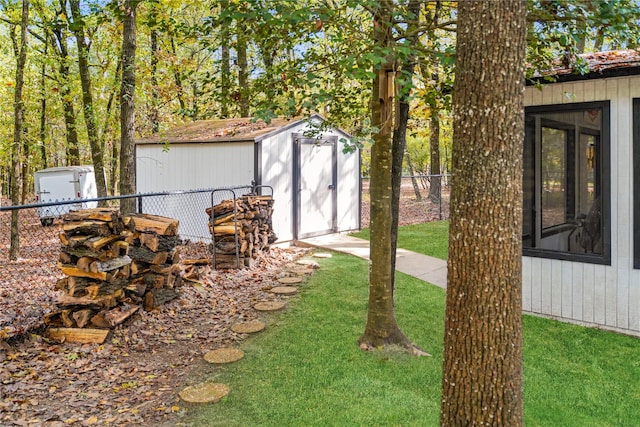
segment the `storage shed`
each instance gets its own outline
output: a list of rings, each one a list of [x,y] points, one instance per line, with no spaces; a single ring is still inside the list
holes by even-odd
[[[136,141],[136,180],[138,193],[204,189],[213,189],[255,185],[263,187],[264,191],[273,191],[274,204],[273,227],[280,243],[317,235],[360,229],[360,156],[357,150],[347,154],[343,153],[343,146],[351,137],[340,129],[323,130],[319,134],[317,126],[325,120],[317,114],[305,119],[274,119],[268,124],[261,120],[235,119],[197,121],[172,129],[164,134]],[[163,212],[156,213],[177,218],[184,222],[199,221],[186,215],[200,215],[210,203],[205,198],[202,202],[203,206],[190,207],[180,206],[163,206]],[[209,237],[205,216],[200,229],[182,237],[206,241]]]
[[[553,70],[557,82],[526,87],[523,198],[523,309],[529,312],[578,323],[640,336],[640,55],[634,50],[586,54],[581,57],[589,64],[590,73],[581,76],[563,67]]]

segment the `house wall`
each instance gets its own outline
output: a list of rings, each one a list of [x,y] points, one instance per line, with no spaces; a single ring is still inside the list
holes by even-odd
[[[525,106],[547,105],[610,100],[611,126],[611,163],[610,168],[611,190],[611,266],[529,257],[523,257],[523,309],[529,312],[602,327],[627,333],[640,335],[640,270],[633,270],[633,236],[632,211],[633,205],[632,176],[632,98],[640,96],[640,76],[631,76],[552,84],[546,85],[541,89],[526,87]]]

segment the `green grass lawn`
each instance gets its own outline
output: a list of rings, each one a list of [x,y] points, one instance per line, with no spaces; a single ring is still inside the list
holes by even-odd
[[[365,325],[367,297],[367,261],[341,254],[334,254],[333,258],[318,260],[322,267],[301,287],[301,293],[293,298],[284,313],[268,316],[268,327],[264,332],[244,342],[245,358],[231,365],[213,367],[209,380],[227,383],[231,389],[229,396],[217,404],[190,407],[184,425],[209,426],[438,426],[439,413],[445,291],[398,272],[396,288],[396,314],[399,325],[414,342],[434,356],[416,358],[402,354],[364,353],[355,344]],[[525,426],[637,426],[640,419],[640,339],[530,316],[524,316],[524,388]]]
[[[404,226],[399,228],[398,237],[398,247],[408,250],[446,260],[448,251],[448,237],[449,221],[438,221],[428,223]],[[369,240],[369,229],[365,229],[359,232],[352,233],[353,237],[358,237]]]

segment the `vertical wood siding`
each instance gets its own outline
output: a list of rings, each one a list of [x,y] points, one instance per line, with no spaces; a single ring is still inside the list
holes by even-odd
[[[260,143],[261,157],[261,171],[262,185],[270,185],[273,189],[274,204],[273,227],[280,241],[289,241],[293,239],[293,214],[294,210],[293,201],[293,152],[292,133],[301,132],[307,126],[303,123],[285,132],[277,134],[265,139]]]
[[[533,87],[526,87],[525,106],[545,105],[610,100],[611,104],[610,166],[611,184],[611,252],[612,260],[610,266],[530,257],[523,257],[523,307],[525,311],[593,325],[597,325],[634,334],[640,334],[640,270],[633,270],[633,234],[632,211],[633,201],[632,98],[640,98],[640,76],[632,76],[545,85],[541,90]]]
[[[304,133],[307,125],[303,121],[300,125],[261,141],[261,154],[262,184],[272,186],[274,191],[274,229],[280,241],[287,241],[293,239],[294,220],[293,191],[292,185],[293,177],[293,146],[292,133]],[[342,153],[342,143],[338,140],[337,159],[337,227],[339,232],[356,230],[359,225],[359,153],[354,153],[346,155]],[[348,136],[343,133],[334,129],[333,133],[327,132],[326,135],[336,135],[340,138]]]

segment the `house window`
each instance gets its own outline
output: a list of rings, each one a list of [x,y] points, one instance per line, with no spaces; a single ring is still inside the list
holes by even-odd
[[[588,103],[527,107],[525,113],[525,136],[523,158],[523,255],[605,264],[610,264],[609,135],[609,101]]]
[[[633,212],[634,254],[634,268],[640,269],[640,195],[637,194],[640,190],[640,98],[633,99],[633,163],[634,167],[633,172],[633,192],[634,196],[633,203],[634,214]]]

